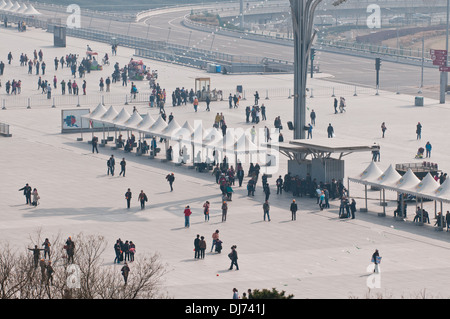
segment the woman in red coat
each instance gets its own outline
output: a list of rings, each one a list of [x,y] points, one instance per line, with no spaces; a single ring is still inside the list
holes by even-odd
[[[189,205],[187,206],[186,207],[184,211],[185,219],[185,229],[186,227],[189,228],[190,226],[190,216],[192,213],[189,207]]]

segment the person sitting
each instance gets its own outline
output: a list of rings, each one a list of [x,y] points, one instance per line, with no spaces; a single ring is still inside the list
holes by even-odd
[[[133,148],[133,145],[130,139],[128,139],[124,149],[125,152],[131,152]]]
[[[423,158],[424,150],[423,146],[422,148],[421,146],[418,150],[416,155],[415,158]]]
[[[124,146],[124,142],[122,138],[122,134],[120,134],[119,137],[116,142],[116,146],[119,148],[122,148]]]

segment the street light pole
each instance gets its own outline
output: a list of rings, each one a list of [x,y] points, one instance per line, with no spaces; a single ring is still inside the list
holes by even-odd
[[[444,104],[446,99],[446,90],[448,82],[448,72],[440,72],[440,104]],[[447,4],[446,31],[446,45],[447,55],[446,62],[445,66],[448,66],[448,62],[449,34],[449,16],[450,4],[450,0],[447,0]]]

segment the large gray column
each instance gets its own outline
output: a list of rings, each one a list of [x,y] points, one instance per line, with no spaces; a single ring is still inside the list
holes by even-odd
[[[293,118],[294,130],[294,139],[305,139],[305,132],[304,127],[306,124],[306,90],[309,54],[314,36],[313,26],[314,12],[317,6],[322,0],[290,0],[293,24],[294,44],[294,114]]]

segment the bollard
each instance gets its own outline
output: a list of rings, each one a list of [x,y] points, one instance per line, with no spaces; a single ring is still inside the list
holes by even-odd
[[[291,89],[289,89],[289,94],[288,99],[291,99],[292,97],[291,93]]]
[[[356,90],[356,86],[355,85],[354,94],[353,96],[357,96]]]
[[[104,105],[105,105],[104,102],[104,96],[102,94],[102,99],[101,104]]]
[[[77,98],[77,107],[80,107],[80,99],[78,95]]]
[[[242,100],[246,100],[245,90],[243,90],[243,96]]]
[[[266,98],[264,99],[269,100],[268,94],[268,90],[266,90]]]
[[[128,105],[128,99],[126,94],[126,98],[125,105]]]
[[[335,88],[334,87],[332,88],[333,92],[331,97],[335,97]]]
[[[400,94],[398,85],[397,84],[397,89],[396,94],[399,95]]]
[[[31,102],[30,98],[28,98],[28,102],[27,109],[30,109],[31,107]]]
[[[311,93],[310,98],[314,98],[313,93],[313,88],[309,89],[311,90]]]
[[[53,101],[52,108],[53,108],[57,107],[55,105],[55,97],[53,97]]]

